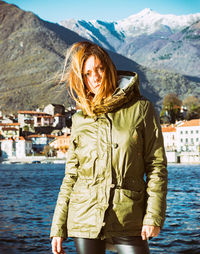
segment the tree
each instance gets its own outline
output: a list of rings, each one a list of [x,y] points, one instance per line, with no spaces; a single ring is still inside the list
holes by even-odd
[[[26,125],[23,127],[23,131],[28,132],[29,131],[29,127],[30,126]]]
[[[163,108],[161,112],[161,119],[164,116],[168,118],[170,123],[175,123],[176,120],[180,120],[181,116],[180,112],[181,110],[182,102],[175,93],[170,93],[165,96],[163,100]]]
[[[193,96],[190,96],[186,97],[183,101],[183,105],[187,110],[186,119],[188,120],[198,118],[200,118],[200,101],[197,97]]]

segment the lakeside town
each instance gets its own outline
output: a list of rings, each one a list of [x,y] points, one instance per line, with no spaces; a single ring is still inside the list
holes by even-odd
[[[50,104],[41,109],[39,108],[34,111],[20,111],[15,115],[4,115],[0,111],[0,163],[64,163],[67,155],[69,144],[71,129],[71,121],[72,115],[76,112],[76,108],[71,107],[67,109],[62,105],[56,104]],[[185,120],[177,121],[173,124],[161,124],[167,158],[169,163],[200,163],[200,119],[194,119],[187,121]]]

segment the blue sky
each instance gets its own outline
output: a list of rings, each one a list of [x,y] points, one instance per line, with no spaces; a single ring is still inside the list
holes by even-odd
[[[155,11],[161,14],[169,14],[182,15],[189,14],[200,13],[200,0],[136,0],[98,0],[100,1],[92,0],[9,0],[5,1],[9,3],[15,4],[22,9],[27,11],[31,11],[38,15],[41,18],[53,22],[58,22],[62,20],[74,18],[75,19],[80,19],[91,20],[96,19],[110,21],[116,21],[122,19],[139,12],[145,8],[150,8]]]

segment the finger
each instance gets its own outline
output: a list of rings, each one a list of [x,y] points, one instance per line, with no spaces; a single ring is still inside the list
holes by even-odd
[[[147,238],[146,231],[142,231],[141,234],[142,240],[147,240]]]
[[[62,243],[61,238],[57,240],[57,249],[58,253],[60,253],[62,249]]]
[[[154,227],[151,233],[151,234],[153,237],[157,237],[158,236],[160,232],[160,228],[158,227]]]
[[[57,254],[57,240],[56,242],[55,237],[52,241],[52,252],[53,254]]]
[[[146,238],[149,239],[149,237],[153,236],[151,234],[150,228],[147,228],[146,231]]]

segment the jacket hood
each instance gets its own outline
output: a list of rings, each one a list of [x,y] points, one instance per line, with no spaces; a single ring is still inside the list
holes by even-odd
[[[118,85],[112,96],[103,100],[101,104],[100,105],[96,105],[93,110],[94,114],[108,113],[118,109],[130,101],[134,98],[137,99],[141,97],[141,95],[139,89],[139,83],[138,74],[134,72],[126,71],[119,71],[117,72],[118,76]]]

